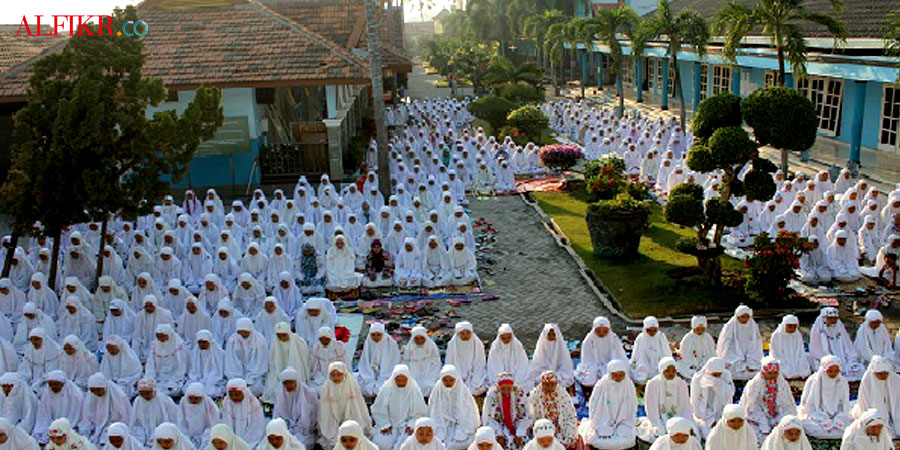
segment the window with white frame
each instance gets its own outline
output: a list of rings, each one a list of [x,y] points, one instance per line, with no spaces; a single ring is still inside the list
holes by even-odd
[[[724,65],[713,65],[712,82],[712,95],[716,95],[723,92],[728,92],[731,90],[732,82],[732,71],[730,66]]]
[[[886,150],[896,151],[900,151],[900,87],[894,85],[886,84],[884,89],[882,113],[879,143],[879,147]]]
[[[627,85],[633,85],[634,81],[634,67],[632,59],[630,56],[624,56],[622,64],[622,74],[623,82]]]
[[[663,65],[666,60],[662,59],[655,59],[656,67],[656,82],[661,94],[662,88],[662,83],[664,82],[663,77]]]
[[[843,86],[843,80],[834,78],[822,77],[809,77],[798,80],[798,90],[805,96],[810,99],[816,108],[819,119],[819,130],[824,133],[832,136],[836,136],[840,135],[840,128],[842,108]]]
[[[670,97],[675,98],[676,94],[675,89],[675,71],[674,66],[671,60],[672,59],[668,59],[668,91]]]
[[[656,81],[656,68],[657,70],[656,60],[652,58],[647,58],[647,71],[646,78],[649,90],[653,91]]]
[[[700,100],[702,101],[707,97],[708,87],[709,65],[705,64],[701,64],[700,79]]]

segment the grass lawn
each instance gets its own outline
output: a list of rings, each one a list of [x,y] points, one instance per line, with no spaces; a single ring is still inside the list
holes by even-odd
[[[680,228],[664,221],[662,207],[654,203],[650,226],[641,241],[639,258],[633,262],[625,263],[597,258],[593,255],[590,237],[585,220],[588,196],[582,189],[572,192],[534,192],[535,197],[546,214],[552,217],[569,238],[573,248],[611,291],[630,317],[680,315],[732,310],[743,299],[742,295],[725,295],[704,288],[692,280],[675,280],[666,275],[670,270],[697,265],[695,258],[675,250],[675,244],[680,238],[695,235],[693,230]],[[740,262],[732,258],[722,257],[722,265],[724,270],[740,268]]]

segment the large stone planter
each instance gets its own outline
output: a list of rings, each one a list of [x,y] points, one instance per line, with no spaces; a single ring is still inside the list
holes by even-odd
[[[641,237],[648,225],[649,216],[645,214],[624,213],[620,214],[599,214],[588,211],[586,218],[587,226],[590,233],[594,255],[601,258],[628,260],[636,258]]]

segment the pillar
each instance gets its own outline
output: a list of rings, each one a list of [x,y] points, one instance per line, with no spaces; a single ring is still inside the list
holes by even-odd
[[[668,110],[669,92],[668,82],[669,74],[669,68],[668,59],[662,59],[662,75],[661,88],[662,92],[661,109],[664,110]]]
[[[732,69],[732,90],[731,88],[733,94],[739,96],[741,95],[741,68],[738,66],[734,66]]]
[[[323,119],[327,132],[328,145],[329,175],[332,180],[341,180],[343,176],[342,156],[343,150],[343,134],[341,124],[342,120],[338,119]]]
[[[334,118],[336,115],[338,107],[337,94],[337,87],[332,85],[327,85],[325,89],[326,95],[326,104],[327,118]]]
[[[851,87],[853,90],[853,99],[850,114],[851,119],[850,148],[850,152],[848,166],[853,176],[857,176],[860,163],[862,132],[863,123],[866,99],[866,81],[854,81]]]
[[[603,86],[603,67],[604,55],[602,52],[598,52],[596,73],[597,75],[597,86],[602,92]]]
[[[702,73],[702,62],[694,62],[693,67],[693,99],[692,101],[695,114],[698,108],[701,101],[701,85],[702,81],[701,77]]]
[[[581,85],[586,87],[588,80],[588,67],[589,55],[587,49],[579,51],[579,55],[581,70]]]
[[[635,86],[637,94],[636,93],[637,102],[642,104],[643,100],[643,57],[634,61],[635,67]]]

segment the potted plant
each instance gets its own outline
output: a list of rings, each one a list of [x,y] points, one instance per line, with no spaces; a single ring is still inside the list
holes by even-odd
[[[586,220],[592,243],[594,255],[601,258],[620,259],[626,260],[633,259],[638,255],[638,249],[641,237],[649,225],[650,207],[646,200],[637,200],[626,191],[620,193],[613,199],[598,201],[589,205],[586,216]]]
[[[567,145],[557,144],[555,145],[547,145],[541,148],[539,155],[542,165],[549,168],[553,171],[559,173],[563,171],[568,170],[575,166],[578,162],[585,157],[579,148],[573,145]]]

